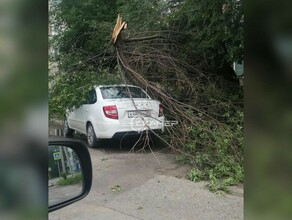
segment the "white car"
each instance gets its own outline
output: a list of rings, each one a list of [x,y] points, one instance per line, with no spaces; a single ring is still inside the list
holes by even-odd
[[[87,135],[88,143],[90,147],[97,147],[100,139],[109,139],[117,137],[122,137],[126,135],[139,134],[148,130],[156,132],[164,132],[164,123],[163,108],[160,102],[151,98],[144,90],[139,87],[131,85],[105,85],[103,86],[97,86],[89,92],[87,104],[83,104],[80,108],[67,111],[67,117],[64,128],[65,136],[71,136],[74,131]]]

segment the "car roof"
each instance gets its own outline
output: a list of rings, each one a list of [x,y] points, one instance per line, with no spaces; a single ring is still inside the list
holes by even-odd
[[[134,85],[120,84],[116,84],[112,85],[101,85],[95,86],[95,88],[99,88],[110,87],[126,87],[126,86],[130,87],[134,87],[141,88],[139,87]]]

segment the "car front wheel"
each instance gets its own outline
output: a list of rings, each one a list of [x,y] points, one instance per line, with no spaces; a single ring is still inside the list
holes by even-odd
[[[89,123],[87,129],[87,140],[89,147],[95,148],[93,147],[98,147],[99,143],[97,138],[96,137],[94,130],[94,129],[91,123]]]

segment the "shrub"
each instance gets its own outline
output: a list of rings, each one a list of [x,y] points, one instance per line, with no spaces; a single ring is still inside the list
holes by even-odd
[[[67,178],[67,174],[64,172],[63,171],[60,175],[65,181]]]

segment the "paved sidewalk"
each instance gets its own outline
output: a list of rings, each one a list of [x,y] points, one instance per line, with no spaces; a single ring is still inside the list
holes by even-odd
[[[86,206],[79,206],[78,202],[67,207],[62,212],[67,214],[62,217],[58,216],[58,212],[49,214],[51,220],[64,219],[105,220],[103,219],[114,220],[130,220],[134,219],[153,220],[192,220],[196,219],[203,220],[220,220],[243,219],[243,189],[237,187],[235,194],[230,194],[220,195],[212,193],[205,188],[205,183],[194,183],[190,181],[169,176],[159,175],[140,186],[120,194],[107,204],[101,206],[94,203]]]
[[[93,171],[93,180],[91,190],[87,197],[73,204],[56,211],[49,214],[49,220],[130,220],[135,219],[152,220],[175,220],[179,219],[184,220],[216,220],[243,219],[243,187],[232,187],[233,194],[219,195],[212,193],[205,187],[206,183],[202,182],[196,183],[184,178],[191,167],[186,164],[179,164],[176,160],[176,155],[166,150],[159,148],[155,148],[155,154],[151,153],[129,153],[131,145],[127,143],[122,147],[111,144],[100,149],[89,149],[92,161]],[[121,191],[112,190],[112,186],[121,186]]]
[[[171,220],[178,220],[176,219],[189,220],[198,219],[202,220],[206,219],[219,220],[243,219],[243,197],[236,195],[220,195],[209,192],[205,187],[205,183],[194,183],[190,181],[169,176],[159,176],[150,180],[141,186],[133,189],[117,197],[107,205],[111,208],[121,212],[140,219]]]

